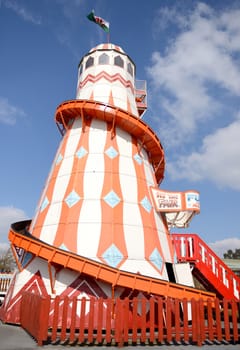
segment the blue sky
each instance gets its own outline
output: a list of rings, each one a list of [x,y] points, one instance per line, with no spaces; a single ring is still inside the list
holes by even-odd
[[[7,247],[9,226],[13,222],[33,217],[39,199],[61,137],[54,121],[55,108],[64,100],[75,99],[77,80],[77,69],[80,58],[93,47],[107,41],[106,32],[85,17],[93,8],[96,14],[110,22],[110,42],[119,45],[135,62],[137,69],[137,79],[147,79],[148,93],[148,109],[143,119],[157,132],[165,151],[166,163],[165,178],[160,188],[175,191],[196,190],[200,192],[201,213],[193,219],[188,229],[173,231],[196,233],[220,255],[229,248],[240,248],[240,230],[238,220],[240,211],[240,2],[229,0],[208,1],[136,0],[126,1],[94,0],[0,0],[0,149],[1,169],[0,196],[0,248]]]

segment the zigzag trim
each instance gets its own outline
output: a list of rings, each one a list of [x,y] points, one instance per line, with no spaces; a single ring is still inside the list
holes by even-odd
[[[101,72],[95,76],[91,74],[88,74],[86,78],[81,82],[79,83],[78,88],[79,89],[83,88],[88,82],[94,83],[101,79],[105,79],[111,83],[115,82],[116,81],[120,81],[124,87],[129,88],[130,88],[133,94],[134,94],[135,90],[130,80],[125,80],[119,73],[113,74],[115,75],[110,75],[104,71]]]

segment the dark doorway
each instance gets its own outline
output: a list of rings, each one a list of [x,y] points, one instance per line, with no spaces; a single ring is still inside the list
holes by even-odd
[[[171,263],[166,263],[166,267],[168,275],[169,281],[172,282],[176,283],[175,274],[174,275],[173,264]]]

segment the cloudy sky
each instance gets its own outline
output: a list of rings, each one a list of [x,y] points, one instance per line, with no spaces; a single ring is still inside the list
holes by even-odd
[[[196,190],[200,192],[201,213],[193,219],[189,228],[175,232],[195,232],[220,255],[228,249],[240,248],[240,230],[237,218],[240,213],[240,19],[240,2],[231,0],[205,1],[194,1],[152,0],[148,1],[74,0],[0,0],[0,147],[1,171],[0,194],[0,248],[8,245],[8,230],[11,223],[25,219],[32,218],[61,138],[53,118],[57,106],[65,100],[76,98],[77,68],[80,58],[93,47],[107,40],[103,30],[85,18],[93,8],[96,14],[110,21],[110,42],[121,46],[137,65],[137,79],[147,79],[148,93],[148,110],[143,119],[157,132],[165,151],[166,165],[165,178],[160,188],[175,191]]]

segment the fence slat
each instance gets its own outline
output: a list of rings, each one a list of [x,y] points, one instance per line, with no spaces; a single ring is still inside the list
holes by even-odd
[[[50,296],[48,296],[41,299],[40,313],[39,318],[39,322],[38,341],[38,345],[42,345],[44,341],[46,341],[48,337],[48,331],[49,319],[50,305],[51,303]]]
[[[231,314],[232,320],[233,336],[233,340],[234,342],[238,341],[238,315],[236,302],[237,301],[233,300],[231,302]]]
[[[175,299],[174,305],[175,303],[174,314],[175,330],[175,338],[176,342],[180,342],[181,338],[181,329],[180,325],[181,321],[180,312],[180,304],[179,299]]]
[[[53,302],[54,304],[53,313],[52,330],[52,342],[55,342],[57,339],[58,321],[59,316],[59,312],[60,296],[56,296]]]
[[[127,343],[128,342],[129,326],[129,298],[126,297],[123,301],[123,341]]]
[[[117,298],[116,301],[116,310],[115,327],[115,339],[116,343],[120,346],[122,346],[122,311],[122,300],[119,298]]]
[[[215,299],[215,314],[216,330],[216,339],[221,342],[223,338],[222,334],[221,317],[221,306],[219,300],[220,299]]]
[[[157,298],[158,304],[158,342],[162,343],[163,341],[163,331],[164,327],[163,322],[164,315],[163,306],[163,299],[159,297]]]
[[[198,306],[199,325],[198,345],[201,346],[206,337],[206,331],[204,315],[204,303],[202,299],[200,299],[197,304]]]
[[[224,327],[225,337],[226,341],[230,341],[231,337],[230,339],[230,328],[229,315],[229,311],[228,306],[229,308],[229,303],[225,298],[223,301],[223,306],[224,322]]]
[[[103,297],[99,298],[98,303],[98,316],[97,333],[97,341],[99,344],[102,343],[102,329],[104,328],[103,323],[103,298],[101,298]]]
[[[146,300],[147,299],[143,298],[141,300],[142,305],[141,312],[141,334],[140,339],[142,343],[145,343],[146,339]]]
[[[95,307],[95,299],[92,297],[91,296],[89,303],[90,303],[88,319],[88,341],[91,345],[93,342],[94,325]]]
[[[109,299],[106,300],[106,343],[109,344],[111,343],[111,328],[112,320],[113,304],[113,300],[109,298]]]
[[[213,308],[212,301],[209,299],[207,302],[207,325],[208,339],[211,341],[215,340],[214,339],[214,332],[213,315]]]
[[[149,327],[150,329],[150,338],[149,336],[150,343],[154,343],[155,337],[155,332],[154,334],[156,320],[155,317],[155,300],[154,298],[150,298],[149,303],[150,307],[149,309],[150,315],[149,319],[150,323]]]
[[[73,297],[72,300],[72,305],[71,320],[70,331],[69,342],[72,343],[75,341],[75,333],[76,327],[77,305],[77,297]]]
[[[62,342],[66,340],[67,323],[68,315],[68,311],[69,299],[66,295],[63,300],[62,317],[61,334],[60,338]]]
[[[133,298],[132,303],[133,310],[132,313],[132,342],[135,343],[137,342],[137,336],[138,320],[138,300],[135,296],[135,298]]]
[[[198,317],[196,301],[195,299],[191,299],[191,303],[192,317],[192,340],[193,342],[197,342],[198,340],[198,321],[199,321]]]
[[[81,345],[84,341],[84,337],[85,321],[86,304],[86,299],[84,296],[81,300],[81,306],[80,317],[79,334],[78,341]]]
[[[189,318],[189,313],[191,313],[191,311],[189,309],[190,304],[188,300],[185,297],[182,302],[183,310],[183,337],[185,342],[188,343],[189,341],[189,333],[190,329],[189,328],[188,321],[190,317]]]
[[[166,301],[166,320],[167,336],[167,342],[169,342],[169,344],[172,340],[172,330],[172,301],[169,297]]]

